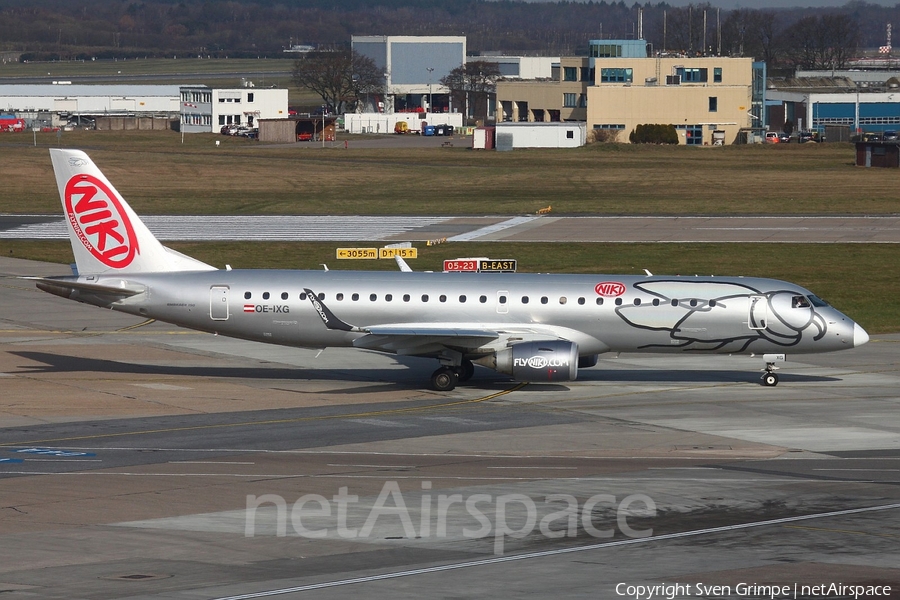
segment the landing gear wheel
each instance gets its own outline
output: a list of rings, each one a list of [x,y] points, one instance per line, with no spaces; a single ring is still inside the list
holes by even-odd
[[[454,389],[459,380],[459,377],[455,371],[455,370],[449,367],[442,367],[434,371],[431,377],[431,384],[433,389],[437,391],[450,391]]]
[[[765,386],[773,387],[777,385],[779,380],[777,374],[770,372],[768,372],[763,375],[763,382]]]
[[[458,376],[458,382],[465,382],[471,379],[474,374],[475,368],[473,363],[469,360],[463,360],[460,366],[454,369]]]

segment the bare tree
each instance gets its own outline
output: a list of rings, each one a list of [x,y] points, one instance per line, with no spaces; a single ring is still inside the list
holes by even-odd
[[[752,57],[765,62],[770,66],[775,64],[782,47],[782,37],[775,12],[749,9],[739,9],[729,13],[722,27],[723,31],[723,48],[725,53],[732,56],[742,56]]]
[[[790,40],[790,57],[795,66],[802,69],[817,69],[844,68],[858,46],[860,33],[858,23],[848,15],[832,13],[820,16],[809,16],[800,19],[785,32],[786,38]]]
[[[473,106],[472,115],[475,119],[487,120],[487,105],[490,95],[496,92],[496,81],[501,78],[499,67],[496,63],[484,61],[472,61],[454,69],[446,76],[440,80],[441,84],[449,88],[455,102],[466,107],[466,114],[470,113],[469,106]]]
[[[384,78],[382,70],[378,69],[372,59],[350,50],[309,52],[295,62],[292,72],[292,79],[298,86],[311,90],[320,96],[329,110],[339,114],[354,109],[364,94],[379,93],[384,89]]]

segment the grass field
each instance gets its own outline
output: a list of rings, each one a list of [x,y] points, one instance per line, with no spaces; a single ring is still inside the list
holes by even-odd
[[[140,214],[523,214],[551,205],[555,214],[883,214],[900,212],[896,170],[855,168],[853,147],[848,144],[795,144],[701,148],[596,144],[573,150],[472,151],[458,141],[454,148],[378,149],[345,149],[340,141],[326,150],[313,145],[267,146],[245,139],[206,134],[180,135],[174,132],[64,132],[59,142],[54,134],[38,134],[36,148],[31,134],[7,134],[0,138],[4,153],[5,186],[0,195],[0,213],[59,213],[59,206],[47,148],[58,145],[85,149]]]
[[[456,243],[419,248],[419,259],[408,261],[415,270],[440,270],[444,259],[466,256],[483,256],[518,259],[520,272],[547,272],[641,274],[645,268],[658,275],[736,275],[770,277],[787,280],[806,287],[829,301],[857,321],[871,333],[900,332],[900,290],[896,270],[898,249],[894,245],[877,244],[596,244]],[[236,243],[170,243],[171,247],[220,268],[229,263],[233,268],[261,268],[320,269],[323,262],[333,269],[368,269],[397,270],[395,261],[340,261],[335,258],[335,247],[354,245],[349,243]],[[0,241],[0,255],[65,263],[73,262],[69,242]]]
[[[267,147],[249,140],[212,135],[186,135],[184,144],[175,132],[63,132],[60,145],[85,149],[139,214],[523,214],[551,205],[555,214],[897,214],[897,172],[889,169],[864,169],[853,166],[853,147],[846,143],[708,148],[595,145],[575,150],[532,150],[503,153],[471,151],[459,143],[453,148],[413,149],[365,149],[321,148],[302,145]],[[437,270],[444,258],[481,255],[518,259],[521,271],[542,272],[641,273],[644,267],[658,274],[756,275],[791,280],[827,298],[873,332],[900,331],[900,291],[896,271],[899,250],[895,245],[785,244],[465,244],[421,248],[415,270]],[[47,150],[59,142],[54,134],[38,134],[35,148],[30,133],[0,137],[6,177],[0,196],[0,212],[59,214],[61,209]],[[334,257],[335,244],[269,243],[176,243],[175,248],[220,267],[315,268],[322,262],[333,268],[396,268],[392,261],[340,263]],[[4,242],[0,242],[2,255],[69,263],[72,259],[68,242]]]

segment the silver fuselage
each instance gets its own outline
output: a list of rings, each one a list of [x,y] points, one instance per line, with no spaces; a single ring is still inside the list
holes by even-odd
[[[352,346],[362,333],[327,329],[303,291],[311,288],[340,320],[361,327],[392,324],[473,328],[503,333],[495,344],[469,350],[472,356],[484,354],[522,338],[564,339],[577,343],[580,356],[612,352],[806,353],[835,351],[854,347],[854,332],[861,329],[849,318],[797,285],[777,280],[755,278],[537,274],[250,270],[224,270],[93,277],[88,281],[101,285],[146,288],[139,294],[113,302],[85,291],[76,291],[69,298],[194,329],[261,342],[304,347]],[[415,354],[434,355],[424,350]]]

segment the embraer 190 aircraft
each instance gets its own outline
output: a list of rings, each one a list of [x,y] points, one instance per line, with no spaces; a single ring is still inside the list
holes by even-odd
[[[616,352],[760,354],[766,361],[762,382],[770,387],[778,384],[775,362],[784,361],[786,351],[800,354],[845,350],[868,342],[868,335],[858,324],[804,288],[782,281],[758,278],[537,274],[250,270],[221,270],[162,246],[83,151],[51,149],[51,156],[76,263],[76,276],[36,278],[38,288],[61,297],[206,332],[286,346],[319,348],[342,346],[437,359],[441,366],[430,376],[433,389],[446,392],[472,376],[476,363],[523,381],[551,382],[576,380],[578,369],[596,365],[599,353]]]

